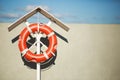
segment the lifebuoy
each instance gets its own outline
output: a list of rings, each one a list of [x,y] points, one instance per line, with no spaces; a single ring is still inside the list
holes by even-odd
[[[40,28],[39,26],[39,31],[40,31],[46,35],[47,35],[49,41],[49,45],[48,48],[44,53],[43,55],[42,51],[40,54],[35,54],[30,50],[28,49],[26,43],[28,37],[32,32],[34,34],[38,29],[38,24],[36,23],[32,24],[29,25],[29,30],[27,27],[23,29],[21,33],[20,33],[18,45],[20,51],[25,59],[29,61],[39,63],[44,62],[50,58],[55,55],[55,53],[57,45],[57,39],[56,35],[55,35],[53,30],[51,28],[44,24],[39,24]]]

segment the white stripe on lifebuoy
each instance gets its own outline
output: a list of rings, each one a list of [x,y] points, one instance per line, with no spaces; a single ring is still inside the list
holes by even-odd
[[[51,51],[51,53],[54,57],[56,55]]]
[[[25,49],[21,52],[22,56],[24,56],[29,49],[27,48]]]
[[[52,32],[46,36],[50,37],[54,35],[54,32]]]
[[[46,52],[43,52],[43,56],[44,55],[46,59],[50,59],[49,58]]]
[[[25,22],[25,24],[28,26],[26,26],[29,32],[32,33],[32,31],[29,26],[31,24],[29,22]]]

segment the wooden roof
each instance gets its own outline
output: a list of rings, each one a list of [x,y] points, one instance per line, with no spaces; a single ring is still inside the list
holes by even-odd
[[[40,7],[38,7],[36,8],[22,17],[13,23],[8,27],[8,31],[11,31],[15,28],[20,24],[23,22],[24,22],[29,18],[38,12],[40,13],[51,21],[58,25],[59,26],[66,31],[69,31],[69,28],[66,26],[68,25],[66,25],[60,21],[60,20],[56,18],[51,14],[46,11]]]

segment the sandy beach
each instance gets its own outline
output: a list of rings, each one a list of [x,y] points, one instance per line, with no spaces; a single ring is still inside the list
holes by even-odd
[[[50,68],[50,69],[42,71],[42,80],[120,80],[120,24],[66,24],[69,26],[70,30],[71,31],[67,32],[62,29],[58,26],[52,23],[51,28],[62,35],[67,38],[69,43],[64,42],[64,41],[59,38],[58,37],[58,42],[57,53],[58,51],[56,62],[55,60],[55,65]],[[25,66],[23,62],[22,61],[18,47],[18,42],[13,43],[12,45],[11,41],[14,37],[18,35],[25,26],[25,24],[20,25],[12,31],[8,33],[8,29],[7,29],[10,24],[11,23],[0,23],[0,72],[0,80],[35,80],[36,78],[36,70],[31,69]]]

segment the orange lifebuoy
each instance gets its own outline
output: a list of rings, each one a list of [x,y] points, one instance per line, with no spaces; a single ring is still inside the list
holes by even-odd
[[[54,32],[51,28],[44,24],[39,24],[40,28],[39,26],[39,31],[40,31],[46,35],[48,36],[49,44],[48,48],[43,55],[42,51],[40,54],[35,54],[30,50],[27,48],[26,42],[28,37],[31,33],[31,31],[30,33],[29,29],[34,33],[38,30],[38,24],[36,23],[33,24],[31,24],[30,23],[29,28],[28,30],[27,28],[24,28],[22,32],[20,33],[18,45],[19,49],[21,53],[24,53],[23,57],[27,60],[33,62],[39,63],[44,62],[50,58],[55,54],[57,43],[57,38],[55,34],[53,34]]]

